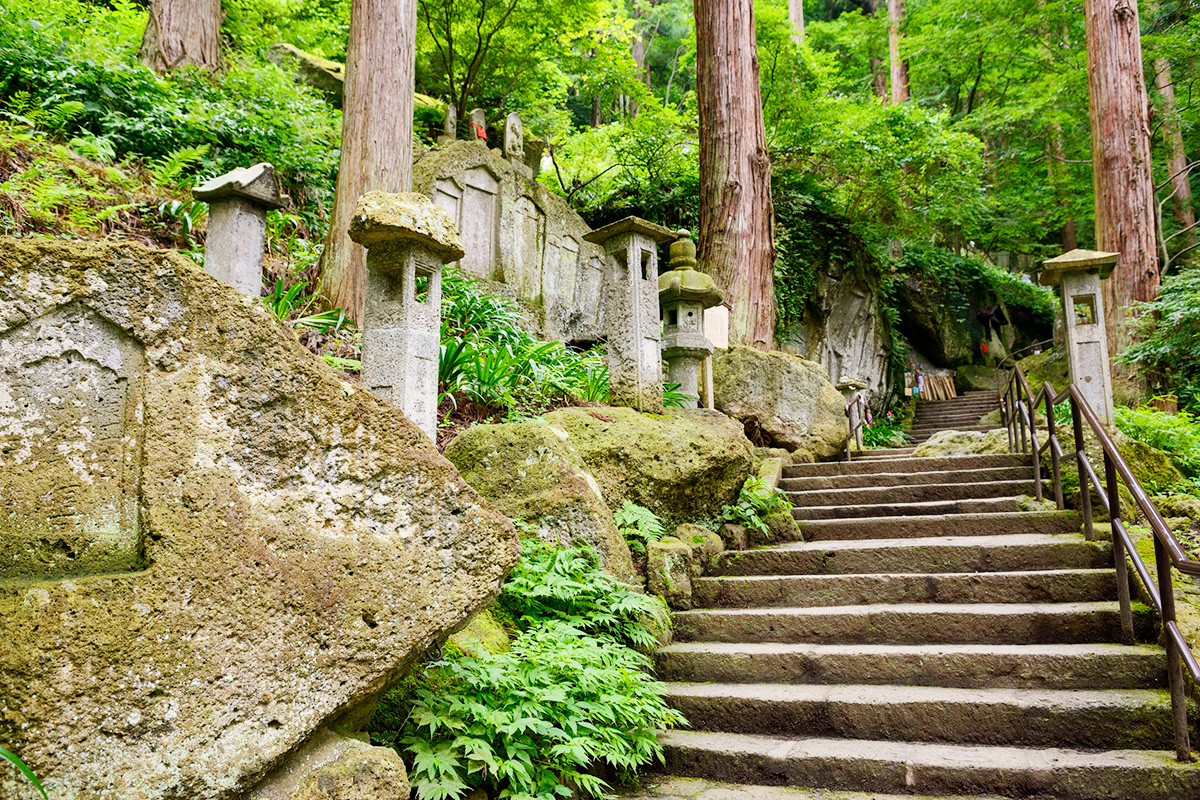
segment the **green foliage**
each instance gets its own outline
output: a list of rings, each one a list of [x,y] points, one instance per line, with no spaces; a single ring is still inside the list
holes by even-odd
[[[1177,468],[1188,478],[1200,478],[1200,418],[1184,411],[1174,414],[1166,413],[1150,407],[1135,409],[1118,406],[1115,410],[1117,428],[1130,437],[1165,452]]]
[[[777,488],[771,486],[763,479],[753,475],[746,480],[741,489],[736,503],[724,506],[722,510],[722,520],[729,523],[740,524],[763,535],[769,535],[771,531],[765,520],[769,515],[777,513],[790,513],[793,507],[786,494]]]
[[[609,785],[590,771],[592,764],[604,764],[625,775],[663,755],[655,730],[683,723],[682,717],[664,703],[661,686],[648,677],[648,658],[605,637],[589,636],[562,622],[545,622],[522,632],[507,653],[434,662],[425,671],[440,671],[438,692],[419,687],[414,708],[400,740],[413,765],[408,774],[420,800],[460,798],[474,788],[483,788],[490,797],[555,799],[570,794],[574,786],[583,797],[602,798]]]
[[[870,449],[882,449],[906,447],[910,438],[899,426],[876,420],[874,424],[864,426],[862,430],[864,447]]]
[[[614,514],[614,523],[624,537],[633,552],[639,555],[645,555],[647,543],[660,539],[664,533],[662,521],[652,511],[627,500]]]
[[[37,776],[24,762],[19,756],[0,746],[0,760],[5,761],[11,764],[38,790],[42,797],[48,799],[47,793]]]
[[[664,626],[667,622],[666,611],[658,598],[639,593],[601,570],[596,554],[592,550],[572,547],[562,548],[533,539],[523,539],[522,558],[502,587],[499,606],[525,629],[546,621],[557,621],[590,635],[607,637],[625,646],[644,649],[654,646],[656,639],[644,625],[648,619]]]
[[[1138,305],[1135,327],[1138,340],[1118,357],[1118,361],[1139,366],[1158,392],[1176,394],[1181,404],[1194,410],[1200,409],[1200,270],[1190,269],[1165,278],[1158,301]]]

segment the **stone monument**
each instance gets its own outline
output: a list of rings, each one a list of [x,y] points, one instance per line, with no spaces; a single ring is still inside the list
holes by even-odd
[[[504,149],[506,158],[514,170],[528,179],[533,179],[533,171],[525,162],[525,141],[523,125],[519,115],[515,112],[511,112],[506,119]]]
[[[1071,382],[1076,385],[1101,422],[1110,428],[1114,423],[1111,370],[1108,350],[1102,288],[1102,280],[1110,275],[1121,254],[1076,249],[1046,261],[1039,275],[1039,282],[1047,286],[1059,286],[1062,302]],[[1038,387],[1030,387],[1035,393]]]
[[[855,450],[863,450],[863,437],[862,428],[858,427],[860,410],[857,403],[851,403],[855,395],[870,388],[868,383],[856,377],[843,375],[835,385],[847,403],[847,413],[849,424],[854,430],[855,434],[854,438]]]
[[[475,108],[470,113],[470,118],[469,123],[471,131],[471,140],[478,139],[482,140],[486,143],[487,139],[486,118],[485,111],[481,108]]]
[[[608,268],[605,278],[606,314],[611,403],[615,406],[629,406],[641,411],[662,412],[662,372],[660,346],[660,320],[658,310],[658,245],[675,240],[677,234],[665,227],[631,216],[591,232],[584,237],[587,241],[602,245],[606,251]]]
[[[457,139],[457,107],[452,103],[447,105],[443,133],[438,139],[438,145],[444,145],[449,144]]]
[[[237,169],[208,181],[192,190],[194,198],[209,203],[209,215],[205,251],[204,269],[242,293],[256,297],[261,296],[262,270],[266,231],[266,211],[283,207],[287,199],[272,165],[264,162],[245,168]]]
[[[699,395],[700,365],[714,350],[704,331],[705,310],[721,303],[723,296],[710,276],[697,270],[696,247],[687,230],[681,230],[676,233],[680,237],[670,245],[670,270],[659,276],[658,283],[663,329],[663,358],[667,361],[669,381],[680,385],[680,391],[689,396],[684,407],[694,408],[698,406]]]
[[[350,225],[349,237],[368,249],[365,311],[362,327],[362,380],[374,394],[395,404],[431,439],[435,438],[437,421],[437,381],[440,341],[441,273],[444,262],[462,259],[463,249],[456,225],[446,212],[426,196],[414,193],[371,192],[362,196]]]

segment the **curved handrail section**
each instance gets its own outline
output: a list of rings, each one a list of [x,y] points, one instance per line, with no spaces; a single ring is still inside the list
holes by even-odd
[[[1172,569],[1189,576],[1200,576],[1200,562],[1190,557],[1167,526],[1110,435],[1074,383],[1059,391],[1046,381],[1034,395],[1019,364],[1014,364],[1006,378],[998,377],[1002,422],[1007,430],[1010,452],[1032,454],[1037,499],[1043,499],[1042,456],[1048,453],[1050,464],[1050,479],[1056,506],[1065,509],[1061,470],[1064,456],[1075,461],[1080,483],[1080,508],[1085,539],[1095,539],[1092,488],[1096,488],[1099,504],[1111,522],[1113,554],[1123,639],[1130,644],[1135,640],[1128,565],[1132,566],[1160,620],[1166,651],[1177,759],[1192,762],[1186,707],[1183,668],[1185,664],[1194,682],[1200,683],[1200,666],[1176,623]],[[1154,534],[1154,574],[1137,550],[1126,527],[1120,490],[1124,485],[1136,511]],[[1055,417],[1057,405],[1068,403],[1071,417],[1071,453],[1065,452]],[[1090,433],[1101,446],[1104,474],[1102,479],[1087,453],[1085,433]],[[1044,408],[1044,442],[1039,445],[1038,410]]]
[[[1043,347],[1054,344],[1054,339],[1043,340],[1026,346],[1010,353],[998,363],[996,368],[998,374],[1006,368],[1006,364],[1011,361],[1015,362],[1017,357],[1037,348]]]

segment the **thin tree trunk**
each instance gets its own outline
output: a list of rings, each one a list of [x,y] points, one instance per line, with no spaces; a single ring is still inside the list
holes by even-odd
[[[797,45],[803,41],[805,33],[805,21],[803,0],[788,0],[789,19],[793,30],[792,39]]]
[[[1171,203],[1174,217],[1181,230],[1186,230],[1180,237],[1183,248],[1192,248],[1185,260],[1196,258],[1197,232],[1194,226],[1196,221],[1186,152],[1177,110],[1175,90],[1170,62],[1165,58],[1155,59],[1156,85],[1162,100],[1161,107],[1163,118],[1161,127],[1164,142],[1169,154],[1167,167],[1172,190]]]
[[[1051,123],[1050,128],[1048,175],[1051,184],[1054,188],[1064,215],[1060,236],[1062,246],[1065,252],[1078,248],[1077,225],[1072,213],[1069,192],[1067,186],[1067,173],[1066,158],[1061,125],[1057,123]]]
[[[416,0],[353,0],[347,54],[343,111],[342,143],[332,219],[322,262],[322,291],[334,307],[343,309],[352,320],[361,320],[364,301],[365,249],[348,238],[348,227],[360,196],[368,191],[406,192],[411,190],[416,16]]]
[[[888,102],[888,77],[887,70],[884,66],[882,58],[876,54],[874,47],[874,39],[872,39],[871,52],[869,62],[873,85],[873,93],[885,106]],[[878,16],[880,0],[866,0],[870,16],[874,18]]]
[[[1105,282],[1105,301],[1110,355],[1114,355],[1129,342],[1128,310],[1134,302],[1153,300],[1159,291],[1156,236],[1156,202],[1152,175],[1148,98],[1144,80],[1142,52],[1137,7],[1128,0],[1085,0],[1090,125],[1092,141],[1096,239],[1099,249],[1122,253],[1111,279]]]
[[[908,100],[909,92],[908,63],[900,58],[900,43],[905,34],[901,29],[905,14],[905,0],[888,0],[889,30],[889,45],[891,100],[891,105],[897,105]]]
[[[774,265],[774,214],[770,183],[771,167],[763,120],[752,0],[694,0],[697,47],[697,90],[700,149],[700,227],[698,243],[704,268],[711,274],[732,307],[730,322],[730,342],[771,349],[775,322]]]
[[[139,56],[146,65],[161,73],[183,66],[193,66],[214,69],[220,66],[220,30],[223,17],[220,0],[151,0],[148,19],[139,50]]]
[[[671,72],[666,87],[664,98],[664,106],[669,106],[673,81],[678,71],[679,57],[687,44],[680,44],[675,52]]]

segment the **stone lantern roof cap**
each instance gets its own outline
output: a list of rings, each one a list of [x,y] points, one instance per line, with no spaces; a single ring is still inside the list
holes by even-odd
[[[697,270],[696,247],[687,230],[682,229],[674,233],[678,238],[670,246],[670,263],[671,269],[660,274],[658,281],[660,302],[699,302],[705,309],[722,303],[723,294],[716,286],[711,276]]]
[[[374,190],[361,196],[349,227],[349,234],[352,240],[369,248],[378,245],[412,242],[425,246],[448,262],[457,261],[465,255],[458,228],[448,213],[425,195],[417,193],[388,193]]]
[[[677,233],[663,226],[656,224],[635,216],[630,216],[594,230],[584,236],[585,241],[602,245],[611,238],[617,235],[630,232],[642,234],[661,244],[672,241],[677,238]]]
[[[1063,275],[1075,272],[1098,272],[1101,279],[1109,277],[1121,254],[1117,253],[1079,249],[1075,249],[1067,253],[1045,261],[1038,277],[1040,284],[1047,286],[1057,286],[1061,281]]]
[[[842,376],[836,385],[837,390],[863,390],[870,387],[864,380],[854,376]]]
[[[218,177],[213,178],[192,190],[193,198],[207,202],[211,202],[230,197],[241,198],[269,209],[280,209],[289,201],[283,191],[281,181],[270,163],[262,162],[249,167],[235,169]]]

